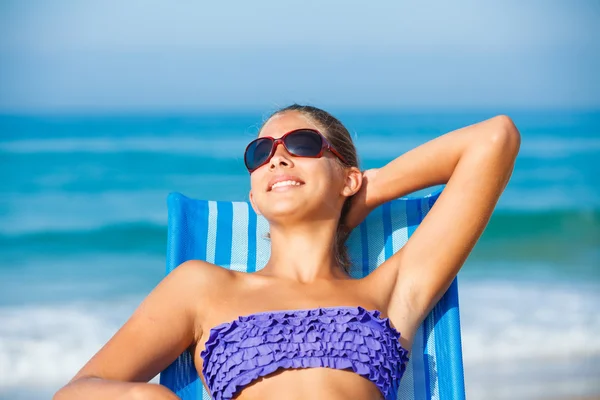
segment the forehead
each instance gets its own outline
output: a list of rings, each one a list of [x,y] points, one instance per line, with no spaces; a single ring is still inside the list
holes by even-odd
[[[297,111],[289,111],[276,115],[270,118],[263,127],[259,135],[259,137],[269,136],[275,138],[281,137],[286,133],[296,129],[307,128],[321,130],[321,127],[316,124],[311,118]]]

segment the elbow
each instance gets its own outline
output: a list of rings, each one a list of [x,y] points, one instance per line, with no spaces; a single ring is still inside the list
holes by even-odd
[[[521,135],[513,121],[508,115],[500,115],[492,118],[493,125],[493,129],[490,130],[489,140],[493,146],[501,148],[502,152],[514,158],[518,154],[521,143]]]

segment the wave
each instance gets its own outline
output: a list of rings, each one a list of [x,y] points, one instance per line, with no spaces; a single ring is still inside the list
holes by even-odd
[[[539,262],[554,265],[570,266],[574,269],[583,266],[586,271],[600,277],[600,271],[594,267],[600,260],[600,210],[580,211],[563,210],[533,213],[511,212],[495,213],[469,258],[470,262],[514,261],[534,263]]]
[[[176,190],[196,198],[207,198],[226,201],[246,199],[250,187],[247,175],[201,174],[174,174],[158,177],[135,175],[118,177],[118,184],[105,180],[89,177],[73,178],[73,174],[65,173],[47,177],[42,185],[55,187],[49,190],[46,186],[40,190],[28,182],[23,189],[26,193],[15,191],[5,192],[0,203],[0,234],[14,235],[49,231],[92,230],[108,225],[132,222],[148,222],[156,224],[165,224],[167,218],[166,201],[167,193]],[[551,219],[568,219],[583,220],[600,209],[600,195],[593,187],[581,186],[571,190],[564,185],[533,188],[527,182],[509,189],[501,196],[494,214],[493,220],[501,215],[516,214],[526,228],[529,224],[527,215]],[[431,188],[419,192],[423,194],[432,192]],[[549,213],[572,213],[567,216]]]
[[[461,286],[461,319],[465,368],[495,364],[502,361],[513,362],[527,360],[542,364],[550,360],[600,356],[600,314],[595,311],[600,299],[598,287],[539,286],[521,285],[509,282],[462,281]],[[20,387],[51,387],[56,389],[67,382],[83,365],[121,326],[141,301],[142,297],[131,297],[99,302],[82,302],[66,304],[0,307],[0,374],[4,379],[0,381],[0,392]]]
[[[253,139],[253,136],[226,139],[222,138],[194,136],[170,136],[161,137],[152,136],[140,137],[127,137],[121,138],[107,137],[85,138],[78,137],[43,139],[25,139],[4,141],[0,142],[0,151],[5,153],[24,154],[57,153],[97,153],[101,154],[122,153],[152,153],[175,154],[216,157],[230,157],[234,154],[242,154],[249,141]]]
[[[219,132],[219,136],[202,134],[186,135],[143,136],[129,137],[69,137],[42,139],[21,139],[0,141],[0,152],[25,155],[83,153],[107,154],[122,153],[152,153],[202,156],[214,158],[230,158],[235,155],[242,154],[247,144],[255,137],[252,133],[244,136],[238,134],[225,138],[228,132]],[[520,152],[520,158],[553,159],[600,152],[600,139],[595,137],[524,136]],[[379,135],[364,133],[354,138],[360,159],[392,159],[434,138],[420,134]]]
[[[600,355],[600,336],[594,333],[600,330],[600,314],[596,311],[600,300],[600,293],[596,284],[582,285],[519,283],[512,281],[468,281],[462,280],[460,288],[462,337],[465,364],[485,364],[491,361],[515,361],[523,359],[543,359],[572,358]]]
[[[600,139],[595,137],[569,137],[539,136],[531,137],[524,134],[519,154],[519,159],[527,158],[544,160],[549,159],[563,158],[581,155],[591,155],[600,153]],[[372,159],[376,160],[385,159],[391,159],[400,155],[424,143],[424,139],[417,135],[391,136],[361,135],[363,136],[356,139],[356,145],[360,159]],[[428,140],[433,139],[433,137],[426,139]]]
[[[26,231],[6,231],[0,234],[0,242],[5,248],[29,248],[42,249],[49,248],[70,250],[90,248],[97,250],[114,250],[149,249],[157,243],[165,244],[166,240],[166,215],[164,215],[164,224],[158,223],[160,219],[154,218],[149,221],[118,222],[105,224],[98,220],[97,225],[75,226],[71,228],[62,226],[58,229],[53,229],[46,224],[40,223],[39,228]],[[600,210],[581,211],[573,210],[560,210],[527,213],[507,210],[494,213],[482,237],[483,240],[495,246],[501,243],[528,241],[530,246],[532,242],[549,244],[558,241],[571,245],[575,243],[585,246],[600,243]]]
[[[596,210],[557,210],[537,212],[501,211],[494,213],[484,233],[486,240],[508,239],[517,240],[524,238],[538,238],[543,241],[550,237],[561,237],[563,241],[575,238],[586,243],[598,243],[600,232],[600,209]]]
[[[0,326],[0,374],[3,378],[0,382],[0,388],[40,386],[52,386],[57,388],[67,382],[83,365],[116,331],[133,311],[141,299],[123,299],[118,301],[99,303],[78,303],[54,306],[20,306],[0,308],[0,318],[3,322]]]
[[[587,153],[600,153],[600,138],[594,137],[570,137],[560,138],[552,136],[537,136],[535,137],[524,137],[519,155],[521,157],[544,158],[560,158]]]
[[[15,253],[49,253],[54,255],[65,254],[73,254],[93,252],[142,252],[147,254],[156,253],[164,254],[167,238],[167,226],[144,222],[136,222],[134,223],[124,223],[102,226],[93,229],[73,230],[44,231],[15,235],[0,235],[0,242],[3,248]]]

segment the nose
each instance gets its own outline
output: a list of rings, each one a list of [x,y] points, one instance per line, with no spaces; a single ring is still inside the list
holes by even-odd
[[[274,143],[275,149],[274,153],[270,160],[270,169],[272,169],[279,165],[280,166],[285,166],[289,167],[293,165],[292,157],[285,147],[282,141],[279,140]]]

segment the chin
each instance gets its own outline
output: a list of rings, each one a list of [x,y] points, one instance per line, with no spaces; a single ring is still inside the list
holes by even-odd
[[[262,209],[267,210],[262,214],[269,220],[274,220],[282,218],[299,218],[307,212],[305,202],[284,200],[278,200],[280,201],[273,202],[267,206]]]
[[[279,220],[287,223],[296,220],[301,221],[314,218],[323,214],[323,208],[326,202],[324,198],[326,194],[319,191],[290,190],[290,191],[274,193],[267,192],[260,195],[260,198],[255,197],[256,204],[263,215],[267,220],[275,222]]]
[[[275,222],[277,221],[290,222],[293,220],[304,220],[308,218],[316,212],[315,207],[319,208],[314,204],[315,199],[308,199],[303,196],[290,196],[277,194],[276,196],[267,196],[261,200],[263,200],[262,206],[258,207],[263,215],[267,220]]]

